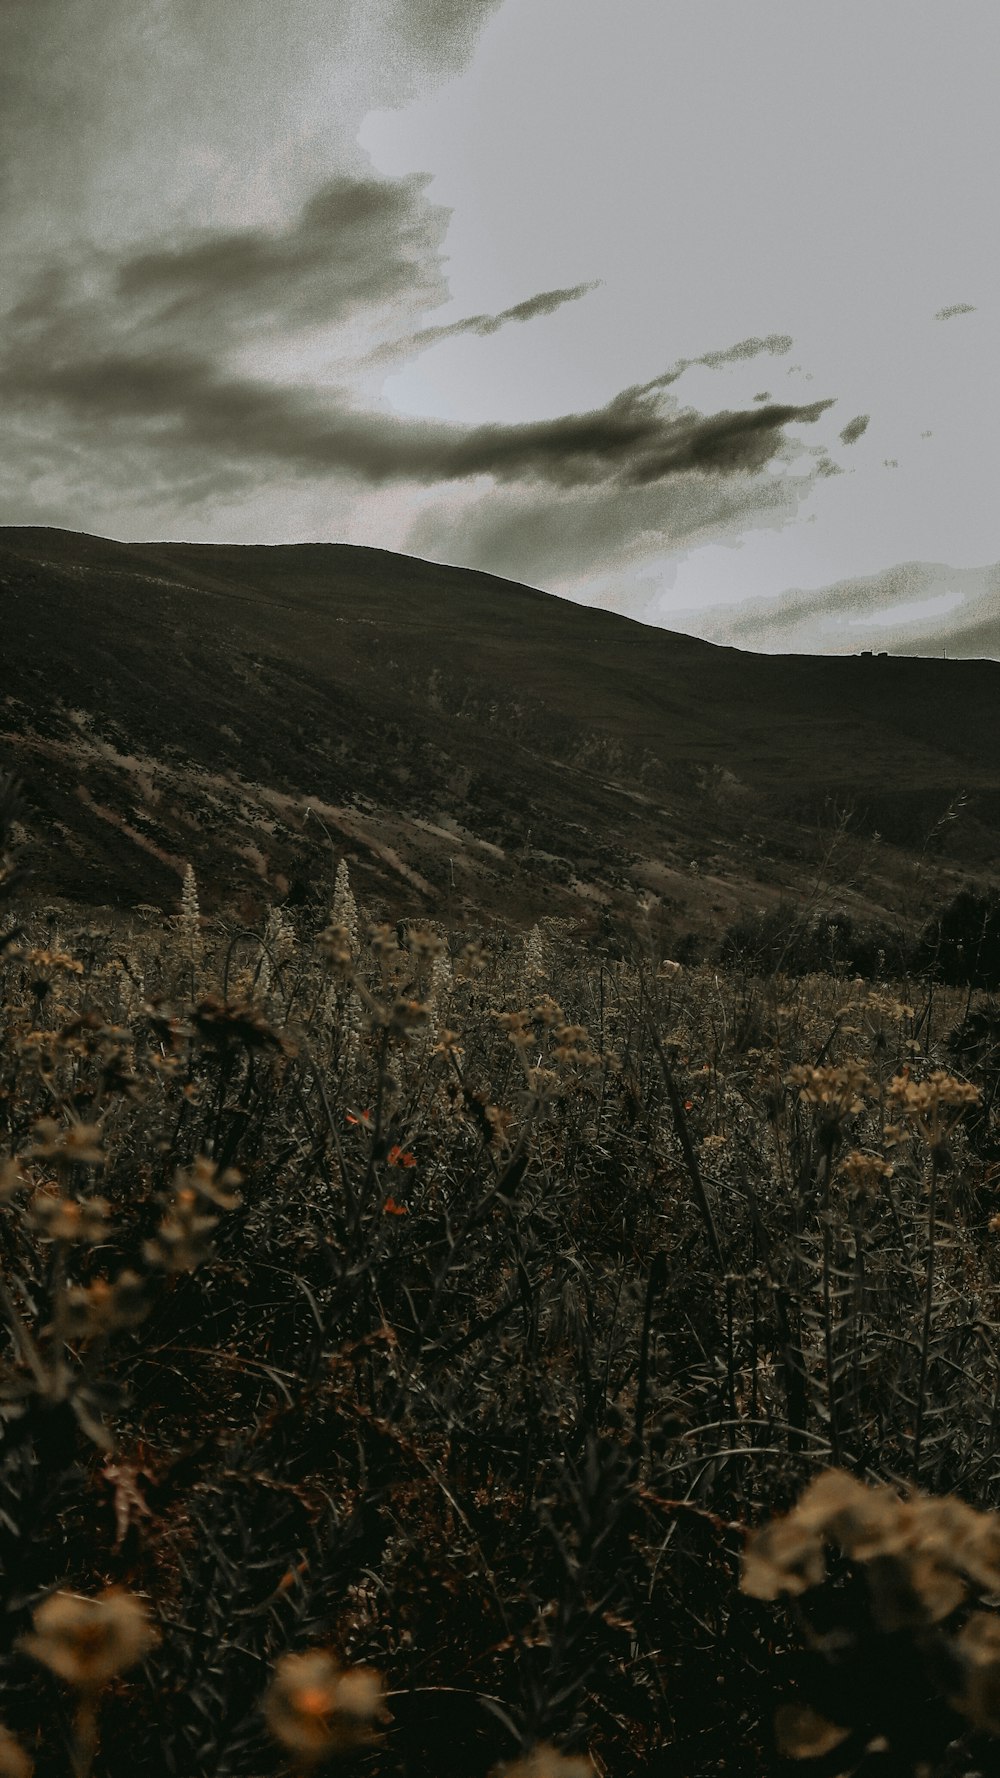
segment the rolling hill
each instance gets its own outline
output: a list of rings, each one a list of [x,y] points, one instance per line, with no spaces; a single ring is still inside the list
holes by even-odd
[[[1000,865],[1000,662],[753,655],[647,626],[494,577],[371,549],[326,543],[263,547],[123,543],[51,529],[0,529],[0,766],[20,772],[31,804],[28,844],[35,894],[88,906],[175,908],[184,863],[194,864],[204,904],[252,918],[271,900],[323,900],[332,879],[332,853],[346,852],[359,897],[389,914],[521,924],[547,914],[592,927],[602,910],[626,920],[651,890],[675,927],[706,933],[781,896],[833,896],[846,909],[911,922],[960,880],[987,881]]]

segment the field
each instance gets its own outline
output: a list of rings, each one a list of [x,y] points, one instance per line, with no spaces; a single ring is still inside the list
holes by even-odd
[[[526,937],[367,919],[342,863],[317,924],[275,908],[258,929],[200,914],[193,872],[175,915],[150,925],[34,913],[29,884],[16,882],[16,811],[8,795],[0,1101],[6,1339],[0,1487],[4,1771],[45,1773],[262,1775],[344,1762],[381,1778],[746,1773],[801,1772],[971,1773],[996,1770],[1000,1668],[990,1612],[969,1610],[1000,1589],[992,1509],[999,1505],[997,1025],[988,996],[916,976],[756,973],[747,960],[677,966],[651,927],[610,955],[545,922]],[[834,1492],[754,1536],[830,1469]]]

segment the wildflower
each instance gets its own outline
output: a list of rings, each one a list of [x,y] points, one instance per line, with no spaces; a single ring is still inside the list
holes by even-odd
[[[159,1639],[149,1620],[145,1606],[135,1594],[114,1586],[93,1598],[61,1590],[49,1596],[33,1613],[34,1631],[21,1638],[21,1648],[78,1690],[93,1693],[119,1674],[143,1658]]]
[[[778,1751],[784,1759],[815,1759],[831,1752],[846,1740],[850,1731],[832,1723],[807,1705],[789,1703],[780,1707],[775,1714],[775,1734]]]
[[[192,1014],[192,1021],[195,1031],[202,1040],[223,1053],[233,1044],[242,1044],[248,1051],[270,1049],[286,1052],[286,1043],[272,1027],[259,1009],[241,1002],[226,1002],[214,995],[208,995],[200,1002]]]
[[[383,1214],[395,1216],[404,1216],[408,1214],[407,1206],[398,1205],[393,1197],[389,1195],[386,1199],[382,1207]]]
[[[215,1163],[207,1156],[201,1155],[196,1157],[188,1170],[179,1169],[174,1173],[173,1188],[176,1193],[188,1187],[200,1197],[212,1203],[215,1207],[229,1211],[239,1208],[242,1202],[241,1195],[234,1189],[242,1183],[242,1176],[236,1168],[226,1169],[220,1173]]]
[[[332,923],[320,933],[318,941],[320,948],[337,976],[346,979],[353,975],[355,964],[355,955],[348,926],[344,923]]]
[[[70,1286],[65,1293],[65,1324],[69,1339],[87,1340],[120,1328],[136,1326],[144,1319],[149,1307],[141,1278],[132,1270],[124,1270],[113,1284],[102,1277],[87,1286]]]
[[[30,1778],[34,1768],[32,1760],[11,1732],[4,1726],[0,1724],[0,1778]]]
[[[848,1186],[851,1196],[855,1198],[873,1198],[881,1185],[895,1174],[893,1166],[881,1157],[854,1150],[841,1161],[838,1172]]]
[[[423,960],[434,961],[442,955],[444,950],[444,943],[434,932],[427,929],[410,929],[407,934],[410,953],[419,962]]]
[[[970,1107],[980,1102],[981,1094],[976,1086],[948,1075],[945,1070],[937,1069],[923,1082],[912,1081],[907,1071],[893,1079],[889,1087],[889,1096],[928,1146],[936,1148],[957,1125]]]
[[[344,929],[346,944],[355,955],[359,948],[359,929],[357,904],[350,885],[348,865],[345,857],[341,857],[336,873],[330,925]]]
[[[585,1026],[563,1024],[556,1027],[554,1034],[553,1058],[561,1062],[583,1066],[593,1066],[599,1064],[599,1057],[591,1050],[589,1034]]]
[[[401,1166],[405,1168],[411,1168],[417,1165],[416,1157],[410,1152],[405,1151],[397,1143],[390,1148],[386,1161],[392,1166]]]
[[[553,1745],[545,1743],[537,1746],[515,1764],[504,1769],[504,1778],[595,1778],[595,1768],[588,1756],[567,1756],[560,1753]]]
[[[444,1027],[439,1031],[438,1040],[430,1052],[434,1055],[441,1055],[448,1058],[454,1057],[458,1059],[463,1053],[458,1041],[461,1036],[459,1031]]]
[[[351,1753],[370,1744],[375,1736],[375,1722],[382,1715],[384,1694],[380,1675],[366,1668],[343,1669],[325,1649],[283,1656],[276,1662],[274,1677],[264,1699],[264,1714],[273,1737],[306,1765],[316,1764],[332,1755]]]
[[[196,878],[192,865],[188,862],[185,866],[182,884],[180,912],[176,918],[180,954],[184,961],[194,967],[200,962],[202,952],[201,919]]]
[[[38,1189],[33,1195],[28,1206],[28,1217],[32,1227],[46,1239],[57,1241],[95,1243],[103,1239],[107,1232],[110,1206],[102,1197],[78,1200],[62,1196],[54,1185],[48,1185]]]
[[[30,1158],[51,1159],[67,1164],[104,1165],[105,1157],[100,1144],[101,1130],[99,1125],[73,1122],[64,1128],[55,1118],[43,1118],[34,1125],[35,1141],[25,1154]]]
[[[889,1488],[870,1488],[844,1471],[831,1469],[822,1472],[809,1484],[794,1510],[795,1518],[801,1526],[839,1544],[845,1554],[857,1561],[864,1561],[880,1555],[893,1554],[904,1548],[907,1540],[906,1528],[901,1518],[901,1501]]]
[[[525,972],[529,977],[546,977],[549,973],[544,939],[537,922],[532,928],[525,942],[524,964]]]
[[[820,1584],[825,1577],[826,1567],[821,1533],[816,1527],[806,1526],[791,1513],[749,1534],[743,1557],[741,1590],[752,1597],[764,1600],[774,1600],[784,1595],[796,1596]]]
[[[178,1169],[173,1179],[167,1213],[153,1241],[145,1243],[144,1251],[147,1261],[174,1273],[193,1270],[212,1254],[213,1248],[212,1234],[220,1219],[202,1211],[204,1201],[219,1209],[230,1210],[238,1208],[242,1201],[238,1193],[230,1189],[241,1180],[237,1171],[230,1169],[219,1175],[213,1163],[206,1157],[199,1157],[190,1170]]]
[[[951,1699],[952,1704],[965,1715],[976,1728],[991,1735],[1000,1735],[1000,1620],[993,1614],[974,1612],[956,1637],[956,1646],[962,1665],[964,1683],[959,1694]]]
[[[785,1078],[787,1084],[800,1086],[799,1100],[820,1107],[827,1115],[839,1121],[849,1115],[854,1115],[863,1110],[865,1097],[874,1091],[874,1082],[860,1064],[850,1063],[841,1066],[815,1067],[805,1064],[795,1065]]]
[[[532,1047],[534,1041],[527,1011],[521,1010],[504,1013],[497,1013],[493,1015],[502,1029],[506,1030],[509,1042],[515,1047],[524,1050]]]
[[[430,1011],[426,1004],[416,999],[397,998],[392,1005],[388,1022],[391,1034],[400,1036],[427,1023]]]
[[[8,1201],[15,1193],[29,1182],[18,1157],[10,1157],[0,1161],[0,1203]]]

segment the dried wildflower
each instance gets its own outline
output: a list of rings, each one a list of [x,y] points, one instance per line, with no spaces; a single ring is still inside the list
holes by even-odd
[[[101,1197],[78,1200],[63,1196],[55,1185],[46,1185],[35,1191],[29,1203],[27,1214],[31,1226],[46,1239],[57,1241],[95,1243],[103,1240],[108,1231],[110,1205]]]
[[[79,975],[84,973],[84,965],[64,952],[41,949],[33,949],[26,952],[27,961],[37,967],[63,971]]]
[[[584,1066],[598,1066],[600,1058],[591,1050],[589,1033],[583,1025],[561,1024],[556,1027],[553,1033],[554,1041],[552,1052],[554,1059],[563,1063]]]
[[[34,1630],[20,1640],[24,1650],[79,1691],[96,1692],[117,1675],[143,1658],[158,1640],[142,1600],[124,1589],[113,1586],[94,1598],[63,1591],[52,1594],[33,1613]]]
[[[932,1148],[938,1146],[957,1125],[970,1107],[979,1103],[981,1098],[979,1089],[938,1069],[922,1082],[912,1081],[907,1070],[892,1080],[888,1092],[904,1117],[915,1129],[925,1143]]]
[[[830,1469],[820,1473],[808,1486],[793,1511],[796,1519],[802,1527],[838,1544],[855,1561],[867,1561],[877,1556],[896,1553],[906,1546],[907,1532],[901,1517],[902,1502],[889,1487],[870,1488],[844,1471]]]
[[[341,857],[337,867],[330,921],[331,926],[344,928],[348,946],[355,955],[359,948],[359,927],[357,903],[350,885],[348,865],[345,857]]]
[[[845,1182],[852,1198],[874,1198],[879,1190],[894,1173],[894,1167],[881,1157],[854,1150],[844,1157],[838,1168],[839,1175]]]
[[[183,875],[180,913],[175,917],[180,956],[194,968],[201,962],[202,950],[201,917],[195,872],[191,864],[186,862]]]
[[[419,1028],[427,1023],[430,1015],[430,1008],[423,1002],[416,999],[396,998],[391,1008],[388,1022],[390,1034],[403,1037],[410,1031]]]
[[[949,1567],[916,1548],[897,1557],[877,1556],[870,1562],[866,1574],[873,1616],[878,1627],[887,1634],[905,1630],[917,1630],[950,1616],[967,1598],[967,1587],[961,1578]]]
[[[786,1084],[800,1086],[799,1097],[801,1101],[819,1106],[827,1115],[839,1120],[864,1110],[864,1099],[874,1091],[874,1082],[863,1067],[855,1062],[839,1066],[815,1067],[805,1064],[795,1065],[785,1077]]]
[[[220,1171],[210,1157],[201,1155],[196,1157],[189,1169],[179,1169],[175,1172],[172,1184],[173,1191],[178,1194],[188,1188],[217,1208],[229,1211],[239,1208],[243,1201],[237,1189],[242,1182],[242,1176],[237,1169],[231,1168]]]
[[[33,1762],[20,1743],[5,1726],[0,1725],[0,1778],[30,1778],[34,1769]]]
[[[344,1669],[326,1650],[313,1650],[299,1654],[288,1654],[279,1659],[263,1705],[266,1721],[274,1738],[306,1765],[313,1765],[335,1755],[351,1753],[370,1744],[375,1737],[377,1722],[383,1714],[384,1694],[380,1675],[366,1668]]]
[[[136,1326],[144,1319],[149,1307],[142,1280],[135,1272],[125,1269],[113,1283],[105,1279],[97,1279],[88,1286],[71,1286],[66,1290],[64,1308],[66,1333],[68,1338],[83,1341],[105,1334],[119,1328]]]
[[[318,945],[330,964],[335,975],[345,980],[353,975],[356,959],[349,929],[345,923],[330,924],[319,934]]]
[[[106,1158],[100,1145],[102,1131],[99,1125],[73,1122],[64,1128],[55,1118],[43,1118],[34,1125],[35,1141],[26,1152],[28,1157],[50,1159],[69,1164],[103,1165]]]
[[[741,1590],[752,1597],[764,1600],[774,1600],[784,1595],[796,1596],[822,1583],[826,1573],[822,1534],[814,1527],[806,1527],[793,1513],[777,1519],[749,1534],[743,1556]]]
[[[0,1203],[6,1202],[19,1190],[28,1184],[29,1180],[23,1169],[21,1162],[17,1157],[8,1157],[0,1162]]]
[[[512,1765],[504,1768],[503,1778],[595,1778],[595,1767],[588,1756],[562,1755],[552,1744],[541,1744],[533,1749],[525,1756]]]
[[[962,1665],[963,1683],[961,1691],[950,1700],[953,1704],[977,1729],[995,1736],[1000,1735],[1000,1618],[993,1614],[974,1612],[957,1636],[954,1645]]]
[[[280,1034],[274,1030],[263,1013],[257,1008],[244,1002],[227,1002],[214,995],[207,995],[192,1012],[192,1023],[195,1031],[202,1040],[222,1053],[237,1043],[250,1051],[268,1049],[284,1052],[286,1046]]]
[[[522,1051],[534,1046],[534,1037],[531,1027],[529,1014],[525,1009],[515,1011],[492,1014],[500,1027],[507,1032],[509,1042]]]
[[[440,1030],[437,1041],[433,1047],[431,1053],[449,1058],[459,1059],[464,1052],[458,1043],[462,1032],[445,1027]]]
[[[418,961],[424,960],[432,961],[443,955],[444,943],[433,931],[426,929],[409,929],[407,936],[410,953]]]
[[[218,1225],[219,1217],[203,1214],[202,1206],[206,1201],[216,1208],[229,1211],[238,1208],[243,1200],[233,1188],[242,1178],[236,1170],[229,1169],[220,1174],[211,1160],[199,1156],[190,1169],[178,1169],[174,1174],[167,1211],[154,1240],[145,1244],[144,1252],[148,1262],[174,1272],[193,1270],[211,1255],[213,1250],[212,1233]]]
[[[794,1759],[815,1759],[831,1752],[847,1739],[850,1731],[832,1723],[807,1705],[791,1703],[779,1707],[775,1714],[775,1733],[777,1748],[782,1757]]]
[[[525,941],[524,966],[525,973],[530,977],[546,977],[549,973],[545,942],[537,922],[532,928]]]

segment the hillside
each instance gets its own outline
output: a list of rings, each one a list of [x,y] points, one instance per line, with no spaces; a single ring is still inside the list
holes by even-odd
[[[840,905],[910,920],[953,883],[989,877],[1000,861],[1000,663],[915,659],[757,656],[649,627],[493,577],[369,549],[327,544],[268,547],[119,543],[53,529],[0,529],[0,766],[19,770],[29,793],[35,891],[89,905],[175,905],[184,861],[194,864],[206,903],[252,917],[265,902],[322,894],[330,879],[330,846],[348,853],[360,893],[390,913],[521,922],[549,914],[591,925],[602,906],[625,918],[651,889],[677,924],[705,932],[785,894],[809,897],[819,877]],[[842,812],[851,817],[830,852]]]

